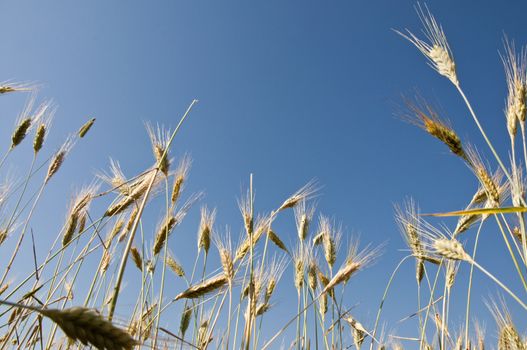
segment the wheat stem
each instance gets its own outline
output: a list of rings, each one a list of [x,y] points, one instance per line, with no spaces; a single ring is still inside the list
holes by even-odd
[[[108,317],[110,321],[112,320],[116,305],[128,257],[133,241],[138,224],[156,178],[159,171],[159,165],[167,156],[168,149],[169,149],[182,124],[188,115],[197,100],[193,100],[182,117],[167,143],[167,146],[159,160],[153,175],[150,180],[146,191],[144,195],[135,220],[128,238],[127,244],[121,260],[113,295],[111,301]]]
[[[527,311],[527,305],[518,297],[505,285],[492,274],[485,269],[475,261],[472,261],[471,264],[472,264],[482,272],[490,278],[504,290]]]
[[[507,169],[504,165],[502,161],[485,132],[478,119],[470,103],[461,87],[459,83],[454,85],[460,94],[464,101],[468,109],[482,135],[494,156],[498,163],[510,182],[512,182],[512,179]]]
[[[498,225],[508,250],[510,254],[521,281],[525,290],[527,291],[527,282],[526,282],[522,272],[515,255],[510,245],[509,241],[501,223],[498,216],[495,216],[496,221]]]
[[[162,271],[160,291],[158,301],[159,299],[157,314],[156,319],[154,340],[153,341],[152,348],[155,349],[157,341],[161,311],[161,305],[163,298],[163,294],[165,283],[166,263],[168,255],[168,226],[165,233],[166,237],[164,244],[164,251]],[[165,177],[166,199],[166,211],[167,215],[165,220],[168,221],[170,212],[169,205],[169,194],[168,179],[169,178]]]
[[[375,338],[382,310],[390,288],[395,276],[397,273],[399,269],[406,260],[414,256],[410,255],[406,255],[408,256],[403,257],[394,270],[391,275],[386,286],[379,306],[376,317],[373,330],[372,333],[372,340],[370,346],[370,350],[373,350],[374,338]]]
[[[469,277],[469,281],[467,291],[467,300],[465,320],[465,344],[468,344],[469,324],[469,320],[471,300],[471,295],[473,276],[474,265],[471,264]],[[479,236],[481,232],[481,229],[483,225],[483,221],[482,220],[478,226],[478,229],[476,234],[473,251],[471,258],[473,262],[476,257],[477,248],[478,246]]]
[[[419,349],[422,350],[424,345],[425,339],[425,333],[428,319],[428,315],[430,311],[430,309],[434,304],[434,294],[436,289],[440,274],[444,259],[441,259],[441,261],[437,268],[437,270],[432,287],[430,290],[430,298],[426,308],[426,311],[424,317],[425,320],[421,332],[419,342],[420,340],[420,345]]]
[[[38,202],[43,192],[45,186],[44,182],[40,187],[38,194],[34,202],[26,220],[25,221],[24,225],[19,238],[17,242],[12,255],[6,267],[3,275],[0,281],[0,285],[4,284],[6,278],[18,253],[24,237],[31,218]]]

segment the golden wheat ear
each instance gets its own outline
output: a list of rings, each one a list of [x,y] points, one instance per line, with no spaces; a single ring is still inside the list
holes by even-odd
[[[25,309],[37,312],[50,319],[61,328],[68,338],[74,341],[79,341],[85,345],[91,345],[100,350],[131,350],[134,346],[139,344],[130,334],[114,325],[95,310],[82,307],[75,307],[64,309],[49,309],[33,307],[18,304],[0,300],[0,304],[8,305],[20,309]]]
[[[396,30],[394,31],[414,45],[428,60],[431,67],[441,75],[449,79],[454,85],[458,85],[459,83],[456,71],[456,66],[452,52],[449,46],[443,29],[425,5],[424,9],[419,3],[416,7],[416,11],[422,23],[425,36],[425,40],[419,38],[410,31],[403,32]]]
[[[226,275],[222,273],[203,282],[194,286],[189,287],[188,289],[178,294],[175,298],[175,300],[184,299],[182,298],[189,299],[193,299],[198,298],[205,295],[213,292],[221,288],[228,283],[228,279]]]

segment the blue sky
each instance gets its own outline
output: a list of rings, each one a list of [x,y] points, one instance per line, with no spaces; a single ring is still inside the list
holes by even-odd
[[[250,172],[254,174],[257,210],[268,211],[313,177],[322,187],[316,200],[319,211],[342,221],[348,235],[359,234],[363,243],[387,243],[384,256],[348,288],[350,304],[359,303],[355,315],[373,324],[376,308],[389,274],[403,255],[404,244],[393,221],[393,205],[412,195],[426,213],[463,208],[478,185],[466,166],[424,132],[400,120],[395,112],[401,108],[401,94],[411,95],[417,90],[438,103],[462,138],[478,144],[483,153],[489,155],[459,96],[449,82],[429,68],[417,50],[391,30],[408,28],[417,33],[421,29],[411,1],[273,1],[257,2],[228,1],[90,2],[0,1],[0,80],[36,81],[43,84],[41,97],[52,97],[59,106],[47,152],[58,146],[66,133],[75,130],[90,117],[97,117],[96,125],[85,141],[79,143],[43,199],[43,206],[35,218],[35,227],[53,231],[61,226],[72,190],[90,181],[96,171],[107,169],[109,156],[119,161],[128,176],[142,171],[153,160],[143,122],[152,120],[173,127],[194,97],[200,100],[175,141],[172,155],[177,158],[188,152],[194,160],[187,192],[205,190],[205,203],[218,209],[218,227],[229,224],[236,235],[241,226],[236,199],[247,185]],[[443,26],[456,60],[460,80],[498,151],[506,158],[508,141],[503,113],[506,89],[499,53],[505,33],[520,45],[526,42],[523,14],[527,8],[523,1],[498,2],[432,1],[427,4]],[[393,323],[414,311],[415,290],[406,287],[414,283],[413,264],[409,264],[394,284],[397,296],[386,304],[387,321],[406,336],[414,329]],[[182,262],[194,254],[199,207],[195,208],[171,241],[171,247]],[[17,95],[1,101],[0,147],[7,148],[14,118],[25,98]],[[482,263],[489,262],[496,271],[509,269],[509,260],[484,260],[496,246],[505,250],[494,226],[489,225],[481,247]],[[496,294],[497,287],[478,275],[474,308],[486,321],[490,318],[480,298]],[[29,149],[28,145],[12,158],[12,172],[27,170]],[[286,243],[296,242],[291,215],[282,218]],[[454,295],[463,306],[465,287],[461,285]],[[278,305],[288,305],[287,292],[278,297]],[[152,224],[161,212],[152,210]],[[515,286],[512,276],[500,276]],[[286,319],[288,313],[280,309],[277,314]],[[466,277],[466,268],[459,273]]]

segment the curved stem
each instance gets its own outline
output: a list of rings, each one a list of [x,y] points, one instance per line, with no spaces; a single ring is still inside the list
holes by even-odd
[[[0,162],[0,168],[1,168],[6,160],[12,149],[11,146],[6,152],[2,158]]]
[[[468,109],[482,135],[494,156],[498,163],[510,182],[512,182],[512,178],[511,178],[510,174],[504,165],[502,161],[485,132],[478,119],[469,101],[463,91],[459,83],[458,84],[454,84],[458,91],[462,97]]]
[[[516,258],[514,252],[513,252],[507,237],[504,231],[500,220],[498,216],[495,216],[496,222],[497,222],[505,242],[510,254],[516,269],[521,280],[524,288],[527,292],[527,282],[526,282],[520,267]]]
[[[296,315],[292,318],[268,341],[264,345],[261,349],[262,350],[269,348],[269,347],[274,341],[279,336],[298,318],[299,318],[304,311],[304,310],[308,308],[312,305],[320,298],[323,293],[320,293],[317,297],[313,299],[310,303],[306,305],[304,309],[299,311]]]
[[[401,260],[396,267],[392,273],[385,288],[383,296],[378,309],[376,318],[373,331],[372,334],[372,340],[370,346],[370,350],[372,350],[373,349],[374,339],[376,336],[376,334],[381,313],[383,306],[394,278],[399,269],[406,260],[412,257],[412,255],[408,255],[401,259]]]
[[[155,327],[154,326],[155,332],[152,347],[154,349],[156,348],[161,312],[161,307],[163,299],[163,295],[165,282],[166,268],[166,264],[168,253],[168,235],[169,237],[168,226],[165,233],[165,237],[163,263],[161,281],[159,296],[159,300]],[[165,190],[166,200],[166,217],[165,219],[168,223],[169,215],[169,197],[168,190],[169,192],[168,180],[165,175],[165,186],[166,192]]]
[[[301,317],[298,317],[296,327],[297,327],[296,332],[296,339],[297,349],[300,350],[301,347],[300,342],[300,321]],[[300,302],[301,298],[300,297],[300,291],[298,291],[297,296],[298,296],[297,301],[297,312],[299,315],[301,314],[300,309],[301,309]]]
[[[424,318],[424,322],[420,337],[420,349],[422,349],[424,344],[425,334],[429,311],[430,311],[430,307],[434,304],[434,295],[437,284],[442,266],[443,266],[443,260],[440,261],[442,262],[438,265],[437,270],[437,272],[435,277],[434,282],[430,291],[430,297],[428,305],[427,303],[426,312]]]
[[[45,181],[41,186],[32,207],[24,224],[23,228],[12,255],[7,265],[3,275],[0,281],[0,285],[3,285],[8,274],[17,255],[28,227],[30,221],[35,208],[42,194],[45,187]]]
[[[474,261],[468,262],[472,264],[485,274],[495,282],[515,300],[527,311],[527,305],[518,297],[505,285],[489,272],[480,265]]]
[[[109,314],[108,317],[110,321],[112,320],[116,305],[128,257],[138,225],[140,219],[158,173],[159,173],[159,165],[166,159],[168,150],[181,126],[197,100],[193,100],[189,106],[172,134],[162,155],[159,160],[155,170],[149,183],[136,217],[132,226],[125,249],[122,256],[115,286],[109,310]]]
[[[527,171],[527,147],[525,131],[525,122],[520,122],[521,131],[522,137],[523,150],[524,160],[524,165],[526,168]]]
[[[12,214],[9,219],[8,222],[7,227],[7,231],[9,231],[9,229],[15,220],[16,212],[17,212],[20,205],[23,197],[27,188],[27,186],[31,177],[36,159],[36,154],[33,158],[31,163],[29,172],[23,184],[22,192],[21,193],[13,210]]]

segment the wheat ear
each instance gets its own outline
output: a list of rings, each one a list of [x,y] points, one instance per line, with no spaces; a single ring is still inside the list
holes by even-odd
[[[138,343],[130,334],[114,325],[95,310],[82,307],[74,307],[66,309],[46,309],[27,306],[0,300],[0,304],[8,305],[37,312],[47,317],[57,324],[71,340],[80,342],[85,345],[91,345],[100,350],[130,350]]]

